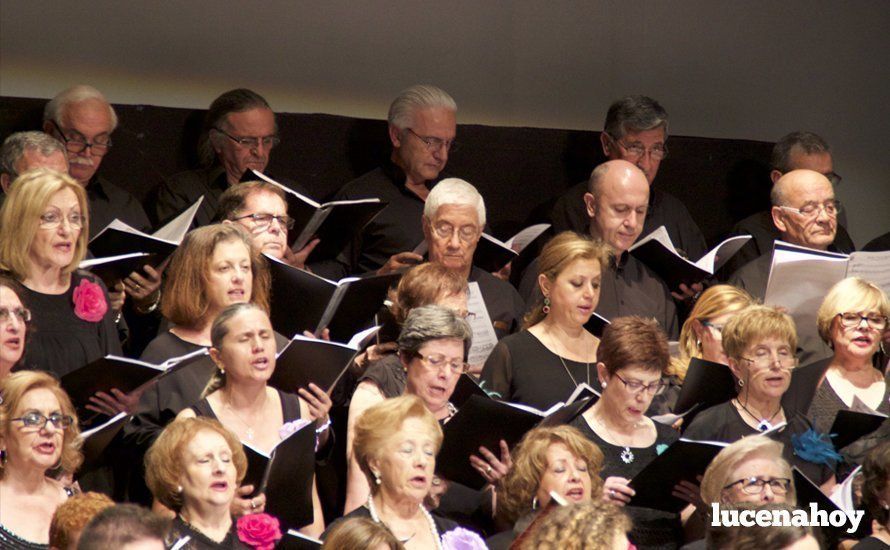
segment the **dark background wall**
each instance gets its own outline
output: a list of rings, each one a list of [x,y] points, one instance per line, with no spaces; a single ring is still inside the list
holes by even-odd
[[[790,130],[809,129],[824,135],[834,146],[837,171],[845,177],[837,195],[847,204],[850,230],[858,245],[889,229],[890,160],[884,143],[890,93],[890,4],[880,0],[841,2],[803,0],[735,2],[727,0],[646,1],[458,1],[332,0],[327,2],[210,0],[121,2],[96,0],[87,6],[43,0],[4,0],[0,6],[0,96],[46,99],[73,83],[88,82],[103,90],[114,104],[175,106],[161,129],[154,110],[122,109],[123,124],[107,168],[137,166],[140,173],[114,172],[117,181],[140,188],[181,166],[181,142],[175,141],[192,109],[204,108],[222,91],[243,85],[263,93],[278,112],[339,114],[295,116],[273,161],[321,195],[368,167],[384,143],[380,122],[393,95],[409,84],[428,81],[448,89],[459,103],[460,140],[471,147],[455,155],[450,170],[482,187],[500,226],[519,222],[538,204],[585,175],[598,158],[595,137],[611,100],[634,92],[657,97],[671,113],[671,153],[657,182],[681,195],[711,239],[730,221],[725,217],[745,189],[727,181],[748,180],[743,158],[762,158],[762,149],[715,148],[706,141],[685,141],[678,136],[771,142]],[[175,142],[146,144],[146,140],[171,138]],[[14,126],[4,111],[4,128]]]

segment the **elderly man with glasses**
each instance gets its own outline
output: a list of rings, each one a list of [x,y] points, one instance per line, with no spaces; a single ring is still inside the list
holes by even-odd
[[[830,146],[822,137],[814,133],[805,131],[796,131],[783,136],[775,145],[772,152],[770,177],[773,185],[785,174],[793,170],[806,169],[822,173],[836,188],[843,178],[834,171],[833,159]],[[751,235],[753,238],[729,260],[722,271],[728,275],[733,273],[754,259],[771,251],[775,240],[781,236],[774,223],[769,209],[751,215],[737,223],[732,230],[732,234]],[[855,250],[854,244],[846,229],[846,219],[844,210],[840,210],[837,217],[838,225],[833,247],[838,252],[849,253]]]
[[[162,223],[174,217],[189,207],[203,195],[204,200],[195,217],[194,226],[198,227],[212,223],[218,210],[221,195],[230,187],[241,181],[246,171],[253,169],[264,173],[270,160],[271,151],[279,142],[275,114],[266,100],[254,91],[247,89],[235,89],[223,93],[212,102],[205,116],[202,133],[197,147],[201,164],[200,168],[175,174],[163,182],[157,191],[156,212],[157,221]]]
[[[679,199],[653,185],[661,163],[668,155],[666,143],[669,117],[665,109],[654,99],[644,96],[628,96],[617,101],[610,106],[600,138],[602,149],[608,160],[625,160],[637,166],[645,175],[650,187],[649,201],[645,222],[641,235],[646,236],[660,226],[665,227],[675,247],[690,259],[697,260],[708,251],[703,235],[686,207]],[[584,181],[573,187],[557,201],[551,214],[554,231],[572,230],[581,233],[587,233],[588,217],[583,197],[587,191],[588,182]],[[675,293],[675,298],[693,295],[690,290],[681,288],[679,293]]]
[[[390,106],[388,117],[388,134],[393,149],[388,162],[345,185],[337,194],[336,199],[345,200],[377,197],[389,204],[355,236],[354,242],[338,258],[344,275],[377,271],[385,273],[418,263],[423,259],[412,251],[424,239],[419,221],[428,195],[439,179],[455,146],[457,104],[447,92],[431,85],[415,85],[402,91]]]
[[[117,115],[102,93],[89,85],[77,85],[61,92],[48,102],[44,110],[43,121],[43,131],[64,143],[67,154],[70,176],[84,186],[88,195],[91,238],[116,218],[142,231],[150,231],[151,224],[140,202],[130,193],[107,180],[97,173],[103,160],[112,148],[112,135],[118,124]]]

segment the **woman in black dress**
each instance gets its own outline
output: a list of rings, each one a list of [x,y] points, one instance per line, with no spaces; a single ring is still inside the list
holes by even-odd
[[[526,330],[502,339],[497,344],[483,367],[482,378],[487,388],[497,392],[503,400],[521,403],[544,410],[558,402],[566,400],[580,383],[590,384],[595,372],[599,339],[584,328],[598,305],[602,270],[608,260],[607,246],[570,231],[556,236],[544,247],[538,260],[540,271],[538,282],[543,295],[543,302],[535,306],[525,319]]]
[[[332,404],[328,395],[316,385],[310,384],[311,392],[303,388],[298,389],[303,398],[269,387],[267,383],[274,372],[276,361],[274,334],[268,315],[256,305],[249,303],[231,305],[223,310],[214,322],[211,331],[212,346],[209,353],[220,370],[205,392],[205,397],[195,405],[180,412],[176,419],[199,417],[216,419],[241,439],[260,450],[270,452],[289,432],[282,433],[283,426],[304,419],[316,422],[320,448],[327,442],[330,424],[328,414]],[[233,509],[235,516],[262,512],[265,497],[260,495],[252,499],[240,498],[255,491],[251,484],[239,488]],[[324,531],[323,511],[313,482],[312,498],[315,522],[300,531],[315,538]]]
[[[773,438],[784,444],[784,457],[791,464],[798,467],[812,481],[828,492],[834,484],[833,461],[837,456],[829,444],[815,432],[809,418],[782,407],[782,399],[789,387],[792,371],[796,364],[795,352],[797,341],[795,325],[790,316],[768,306],[750,306],[739,313],[727,323],[723,331],[723,345],[729,360],[729,366],[737,381],[738,396],[730,401],[710,408],[697,415],[684,433],[684,437],[695,440],[733,442],[743,437],[769,431]],[[773,431],[782,423],[788,423],[784,427]]]
[[[663,391],[667,383],[663,378],[669,359],[666,335],[654,320],[633,316],[614,319],[605,329],[599,349],[599,361],[595,367],[602,390],[601,399],[571,423],[595,443],[603,451],[604,461],[601,475],[604,479],[603,493],[605,499],[620,505],[627,505],[634,493],[628,482],[658,455],[679,438],[679,434],[668,426],[655,422],[644,415],[654,397]],[[629,506],[627,510],[633,521],[633,527],[629,539],[640,548],[677,548],[682,539],[679,515],[650,509]]]
[[[146,456],[146,481],[157,501],[176,513],[165,547],[201,550],[229,549],[240,550],[250,548],[240,541],[230,510],[238,485],[247,473],[247,459],[238,438],[213,419],[191,418],[171,423],[159,436]],[[190,539],[183,545],[186,536]]]
[[[19,176],[11,187],[0,213],[0,267],[23,285],[22,301],[26,302],[33,318],[31,339],[21,362],[22,367],[48,371],[61,376],[109,354],[121,355],[121,346],[107,290],[100,279],[77,268],[86,255],[89,230],[87,197],[83,187],[67,175],[48,169],[38,169]],[[102,394],[94,398],[89,408],[112,415],[135,407],[138,398],[113,390],[113,395]]]

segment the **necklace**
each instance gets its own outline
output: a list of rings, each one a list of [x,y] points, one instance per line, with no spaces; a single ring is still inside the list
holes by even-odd
[[[443,550],[442,544],[439,535],[438,530],[431,514],[421,505],[418,505],[419,509],[427,521],[431,533],[435,542],[437,550]],[[373,497],[369,497],[367,504],[371,518],[375,523],[379,523],[385,526],[388,530],[392,531],[379,517],[376,511],[373,501]],[[408,537],[404,539],[399,539],[402,544],[405,544],[415,536],[418,533],[416,531]]]
[[[750,410],[737,399],[735,399],[736,402],[742,410],[746,412],[755,422],[759,422],[756,428],[759,431],[763,432],[771,430],[774,427],[772,422],[775,418],[782,410],[781,403],[778,408],[769,418],[759,417],[751,412]]]
[[[254,441],[255,433],[251,424],[245,421],[243,417],[232,407],[230,405],[222,394],[220,397],[224,407],[231,411],[240,422],[246,426],[246,436],[249,441]],[[267,398],[267,394],[264,391],[264,395],[260,410],[264,410]]]
[[[568,368],[564,360],[561,356],[557,355],[565,370],[567,374],[576,388],[580,385],[579,384]],[[586,364],[586,369],[587,385],[590,386],[590,364],[588,361]]]
[[[625,464],[630,464],[635,460],[635,456],[633,452],[630,448],[630,446],[624,446],[623,450],[620,452],[619,457]],[[601,420],[596,414],[593,417],[597,424],[606,431],[607,434],[616,442],[616,446],[622,446],[617,444],[618,440],[613,433],[608,427],[603,420]],[[641,424],[636,424],[633,427],[635,431]]]

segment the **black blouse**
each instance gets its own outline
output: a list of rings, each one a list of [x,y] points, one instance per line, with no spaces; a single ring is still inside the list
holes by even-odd
[[[181,519],[178,515],[172,522],[165,546],[165,548],[170,549],[174,547],[182,541],[186,536],[190,539],[182,546],[178,546],[183,550],[249,550],[250,547],[242,543],[238,537],[236,524],[234,520],[231,528],[229,532],[221,542],[217,542],[211,539],[195,528]]]

